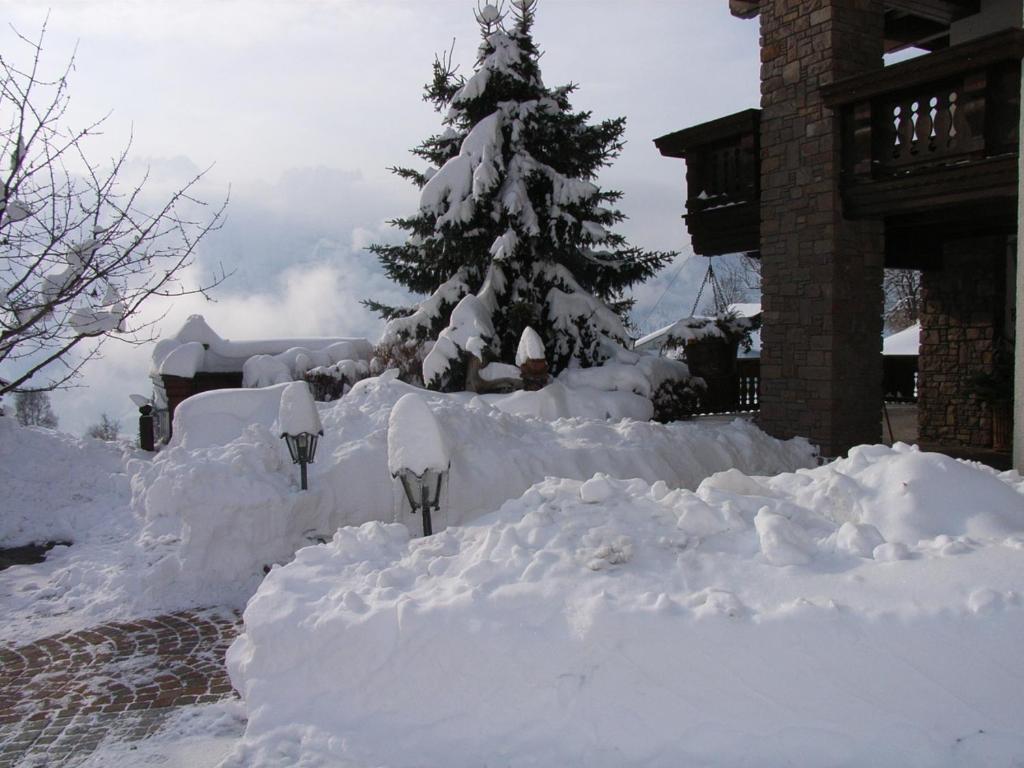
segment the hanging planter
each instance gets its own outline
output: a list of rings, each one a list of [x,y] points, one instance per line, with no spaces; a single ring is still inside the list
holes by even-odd
[[[741,318],[728,312],[714,317],[690,317],[679,321],[669,330],[666,347],[680,349],[692,375],[703,379],[706,387],[699,399],[699,412],[710,413],[738,410],[739,406],[739,379],[737,367],[737,354],[741,344],[746,350],[750,350],[750,333],[759,326],[759,319]]]

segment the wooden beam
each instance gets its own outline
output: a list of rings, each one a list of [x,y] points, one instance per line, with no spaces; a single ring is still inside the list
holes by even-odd
[[[980,9],[980,0],[885,0],[885,6],[887,10],[902,11],[910,15],[947,26],[953,22],[974,14],[978,13]]]
[[[755,134],[759,133],[760,109],[750,109],[734,114],[656,138],[654,142],[662,155],[668,157],[685,158],[689,150],[746,134]]]
[[[729,6],[731,14],[739,18],[748,19],[753,18],[758,15],[760,8],[760,4],[759,0],[729,0]]]
[[[1009,29],[927,55],[888,66],[877,72],[845,79],[822,87],[821,92],[827,105],[834,108],[839,106],[918,84],[937,81],[974,69],[979,69],[999,61],[1018,60],[1024,57],[1024,29]]]
[[[891,178],[844,184],[842,191],[844,216],[851,219],[872,219],[947,209],[941,216],[955,217],[957,211],[973,206],[982,211],[986,205],[999,214],[1017,198],[1017,158],[1015,154]]]
[[[885,10],[901,11],[919,18],[948,26],[952,22],[977,13],[980,9],[980,0],[885,0]],[[761,0],[729,0],[730,13],[739,18],[748,19],[757,16],[760,11]]]
[[[933,51],[948,47],[949,41],[949,29],[947,25],[896,11],[887,11],[885,15],[885,52],[889,53],[913,46]]]

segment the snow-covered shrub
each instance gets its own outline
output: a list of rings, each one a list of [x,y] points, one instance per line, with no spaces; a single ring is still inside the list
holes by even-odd
[[[413,339],[404,339],[396,336],[382,340],[374,349],[370,365],[370,374],[379,375],[388,370],[397,370],[400,381],[417,386],[423,386],[422,371],[423,360],[433,346],[433,342]]]
[[[328,366],[319,366],[311,368],[304,373],[302,378],[309,386],[315,400],[323,402],[327,402],[338,399],[357,382],[370,375],[370,365],[364,360],[343,360]]]
[[[667,380],[662,382],[655,391],[652,400],[654,411],[652,418],[656,421],[664,423],[692,418],[698,411],[700,400],[705,391],[703,380],[687,376]]]

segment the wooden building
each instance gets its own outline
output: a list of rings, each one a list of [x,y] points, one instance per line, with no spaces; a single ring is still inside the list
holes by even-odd
[[[762,259],[763,312],[760,424],[777,437],[808,436],[828,455],[839,455],[855,444],[877,442],[881,436],[883,267],[922,269],[923,298],[919,393],[919,433],[922,444],[954,448],[990,448],[999,407],[976,392],[977,377],[1006,378],[1013,364],[1022,54],[1022,0],[730,0],[729,9],[740,19],[758,19],[761,35],[761,107],[666,135],[654,141],[664,156],[686,159],[686,223],[696,253],[706,256],[746,251]],[[925,54],[886,66],[885,54],[911,47]]]

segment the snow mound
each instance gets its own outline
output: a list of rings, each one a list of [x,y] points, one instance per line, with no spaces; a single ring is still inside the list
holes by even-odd
[[[391,410],[388,426],[388,440],[389,470],[392,476],[405,468],[420,476],[428,469],[440,471],[447,470],[450,460],[435,418],[424,400],[417,393],[409,393],[402,396]]]
[[[228,669],[250,712],[246,736],[235,756],[241,766],[273,765],[271,754],[288,754],[311,765],[468,766],[490,765],[633,766],[721,765],[922,765],[1009,764],[1024,757],[1018,714],[1024,706],[1024,670],[1017,661],[1024,622],[1024,503],[1020,503],[1020,478],[963,466],[964,476],[950,478],[942,460],[921,454],[919,477],[941,487],[969,476],[982,504],[1006,491],[1018,498],[1017,512],[998,515],[1015,533],[967,540],[953,535],[981,513],[952,503],[934,511],[952,530],[941,539],[900,545],[910,559],[866,558],[855,550],[876,537],[866,523],[840,522],[798,504],[807,487],[835,478],[835,466],[764,479],[723,472],[693,492],[599,475],[584,481],[547,479],[478,523],[411,540],[405,526],[375,522],[339,530],[329,544],[302,549],[291,564],[271,572],[245,610],[245,632],[228,651]],[[910,450],[872,449],[866,468],[853,456],[847,467],[881,498],[892,498]],[[853,487],[833,483],[831,490],[848,503]],[[827,511],[830,497],[823,491],[816,501]]]
[[[147,462],[146,455],[124,444],[79,438],[48,429],[20,426],[13,417],[0,417],[0,488],[4,489],[0,509],[0,548],[53,541],[70,542],[70,546],[57,546],[47,552],[45,563],[15,566],[0,571],[0,611],[5,619],[2,643],[14,646],[57,633],[77,630],[104,621],[135,616],[154,606],[140,606],[135,602],[137,574],[131,572],[131,543],[138,524],[128,504],[130,467]]]
[[[430,408],[452,465],[442,496],[442,508],[434,514],[435,530],[468,522],[492,511],[550,475],[586,480],[600,471],[616,478],[639,477],[674,488],[695,488],[711,474],[732,467],[759,474],[791,470],[814,463],[814,449],[804,440],[777,441],[744,421],[721,425],[560,418],[561,410],[550,420],[501,411],[502,397],[428,392],[397,381],[392,373],[358,382],[342,400],[317,404],[324,431],[315,463],[309,466],[309,492],[296,494],[298,478],[276,424],[282,385],[268,389],[207,393],[185,400],[176,412],[174,439],[133,480],[133,508],[144,524],[140,543],[147,557],[161,565],[153,569],[150,587],[154,600],[162,595],[209,605],[214,600],[240,606],[256,589],[266,565],[289,560],[294,551],[314,537],[329,538],[338,527],[371,521],[402,522],[420,528],[389,469],[388,426],[394,408],[402,396],[413,392]],[[563,405],[570,413],[578,395],[562,386]],[[547,396],[543,391],[518,395]],[[630,393],[605,393],[609,398]]]
[[[128,481],[124,471],[124,448],[122,444],[79,438],[52,430],[35,427],[23,427],[12,417],[0,417],[0,486],[3,490],[2,512],[0,516],[0,547],[11,547],[54,541],[76,542],[85,533],[101,524],[108,528],[119,510],[111,510],[106,500],[115,495],[125,496]]]
[[[860,446],[851,450],[848,457],[817,470],[800,472],[796,478],[786,475],[760,481],[759,485],[767,495],[777,495],[780,488],[792,495],[792,502],[808,510],[818,510],[835,523],[850,522],[874,526],[885,540],[912,544],[941,535],[998,538],[1020,530],[1024,514],[1024,487],[1018,482],[993,482],[993,471],[939,454],[922,452],[911,446],[898,443],[890,449],[884,446]]]
[[[322,434],[322,428],[316,406],[308,387],[306,383],[297,381],[286,384],[281,392],[278,419],[278,424],[281,434],[299,435],[304,433],[314,435]]]

